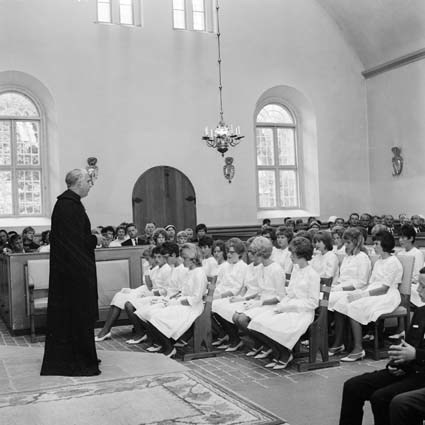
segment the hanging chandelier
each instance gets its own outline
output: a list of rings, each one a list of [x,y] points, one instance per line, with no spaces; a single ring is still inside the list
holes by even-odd
[[[233,125],[227,125],[224,120],[222,96],[222,81],[221,62],[222,64],[221,56],[220,35],[219,16],[219,5],[218,0],[216,1],[217,38],[218,52],[218,63],[219,83],[218,90],[219,88],[220,111],[220,118],[217,127],[213,130],[205,126],[205,134],[201,139],[207,142],[207,146],[214,148],[224,156],[224,153],[228,151],[229,147],[234,147],[239,144],[240,140],[245,137],[240,134],[240,126],[233,127]]]

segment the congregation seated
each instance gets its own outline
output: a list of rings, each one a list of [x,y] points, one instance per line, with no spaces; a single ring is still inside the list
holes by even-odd
[[[207,236],[208,232],[208,229],[206,225],[202,223],[198,224],[197,223],[195,230],[195,240],[192,241],[195,242],[199,242],[202,237]]]
[[[46,230],[42,232],[41,237],[41,244],[38,250],[38,252],[50,252],[50,230]]]
[[[168,234],[164,228],[156,228],[154,232],[153,231],[152,239],[155,246],[159,246],[166,242],[168,237]]]
[[[138,235],[138,230],[135,224],[133,223],[129,223],[126,228],[126,232],[129,238],[120,245],[125,246],[132,246],[147,245],[147,241]]]
[[[22,236],[22,241],[23,247],[25,252],[36,252],[39,248],[40,247],[34,240],[35,232],[34,228],[30,227],[27,227],[23,229]]]
[[[375,321],[383,314],[392,312],[400,304],[401,298],[398,288],[402,278],[403,269],[401,264],[397,257],[393,255],[395,243],[393,235],[387,231],[383,231],[376,234],[373,239],[375,251],[379,257],[374,265],[372,273],[367,285],[352,290],[348,292],[341,291],[342,295],[338,297],[338,301],[334,303],[333,307],[339,320],[342,320],[341,315],[347,316],[350,320],[353,337],[354,347],[349,355],[341,359],[341,361],[352,361],[361,360],[365,355],[362,344],[362,326]],[[341,336],[337,333],[336,338],[339,343]],[[341,332],[341,327],[337,332]]]
[[[182,230],[178,232],[176,236],[176,240],[179,246],[183,246],[184,244],[188,242],[188,235],[186,231],[184,230]]]
[[[122,226],[118,226],[115,233],[116,233],[116,236],[114,240],[113,240],[109,243],[109,247],[121,247],[123,242],[127,239],[126,231],[126,227]]]
[[[342,226],[334,226],[331,231],[331,234],[333,242],[333,250],[339,257],[343,257],[346,255],[344,239],[343,240],[343,235],[346,229]]]
[[[22,237],[16,233],[11,235],[9,239],[9,243],[8,247],[4,248],[4,253],[8,254],[13,253],[25,253]]]
[[[171,242],[176,242],[176,228],[174,225],[170,224],[164,227],[167,233],[167,240]]]
[[[425,306],[416,310],[413,316],[410,327],[406,334],[405,341],[400,340],[395,344],[390,346],[389,354],[390,360],[384,369],[359,375],[348,380],[344,384],[340,414],[339,425],[361,425],[363,418],[363,408],[365,401],[370,401],[374,418],[375,425],[421,425],[425,415]],[[421,268],[419,277],[418,292],[422,300],[425,301],[425,268]]]
[[[3,252],[5,248],[8,248],[9,246],[9,237],[7,231],[3,229],[1,229],[0,232],[0,252]]]

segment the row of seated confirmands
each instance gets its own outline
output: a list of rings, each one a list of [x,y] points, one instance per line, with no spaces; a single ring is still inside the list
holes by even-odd
[[[245,243],[237,238],[231,238],[225,243],[213,240],[208,235],[201,238],[197,246],[189,243],[179,247],[175,242],[168,242],[145,251],[143,284],[137,289],[124,288],[114,296],[105,325],[95,338],[99,342],[112,337],[111,329],[122,310],[126,311],[136,331],[129,344],[148,343],[148,351],[159,352],[172,356],[176,353],[175,345],[184,345],[190,337],[189,331],[193,322],[203,311],[203,298],[209,281],[217,281],[212,305],[215,341],[217,347],[230,352],[239,350],[244,346],[243,334],[249,335],[255,344],[246,354],[259,359],[266,359],[265,368],[284,369],[292,359],[292,349],[311,324],[320,299],[320,277],[333,278],[328,310],[334,312],[335,334],[329,352],[331,356],[346,351],[343,342],[344,318],[350,318],[354,348],[340,360],[353,363],[364,358],[362,326],[376,320],[381,314],[389,313],[399,306],[401,299],[398,289],[403,271],[400,261],[393,253],[395,242],[392,234],[384,229],[374,235],[374,255],[378,256],[373,268],[361,229],[334,227],[330,232],[325,230],[317,231],[312,238],[308,232],[302,231],[294,235],[292,229],[282,225],[274,233],[276,240],[274,246],[269,227],[262,230],[263,235],[252,238]],[[404,247],[397,255],[416,255],[414,246],[416,231],[408,224],[402,227],[400,240]],[[415,268],[412,287],[418,295],[418,277],[424,261],[422,256]],[[289,284],[285,281],[290,273]]]

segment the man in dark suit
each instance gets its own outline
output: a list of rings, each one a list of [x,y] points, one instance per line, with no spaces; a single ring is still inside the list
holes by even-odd
[[[125,246],[130,246],[147,245],[148,243],[146,240],[138,236],[138,231],[136,225],[133,223],[129,223],[126,227],[127,235],[128,233],[129,238],[120,245]]]
[[[397,421],[397,414],[401,414],[399,406],[407,403],[406,399],[401,400],[396,396],[425,388],[425,306],[417,309],[412,319],[411,325],[406,335],[406,340],[397,345],[392,345],[389,352],[390,360],[385,369],[354,377],[345,382],[343,392],[339,425],[361,425],[363,416],[363,405],[366,400],[370,401],[376,425],[399,425],[403,423]],[[419,277],[418,290],[421,299],[425,301],[425,268],[421,268]],[[415,393],[409,402],[414,404],[417,397]],[[417,425],[413,422],[405,422],[411,425]],[[392,416],[390,420],[390,408]],[[424,401],[425,396],[421,395]]]

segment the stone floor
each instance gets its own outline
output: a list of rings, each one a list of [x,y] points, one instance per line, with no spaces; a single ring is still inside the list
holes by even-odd
[[[271,371],[264,368],[265,360],[255,360],[245,356],[246,349],[236,353],[224,353],[217,357],[184,362],[178,356],[175,363],[178,368],[193,370],[226,388],[259,405],[286,420],[292,425],[329,425],[338,423],[339,409],[343,382],[350,377],[366,371],[371,371],[384,366],[386,360],[376,361],[367,358],[362,361],[350,364],[343,364],[338,367],[299,373],[295,366],[291,365],[283,371]],[[130,346],[124,341],[132,336],[130,326],[120,326],[113,328],[112,339],[97,344],[99,357],[107,359],[101,366],[103,378],[121,378],[123,371],[121,365],[131,371],[128,353],[134,352],[130,359],[139,358],[136,353],[144,353],[144,344]],[[25,351],[25,347],[39,347],[33,352],[41,357],[43,342],[38,342],[32,345],[28,336],[12,337],[4,324],[0,321],[0,374],[0,383],[6,384],[12,382],[25,383],[25,374],[17,367],[13,367],[1,357],[1,353],[9,359]],[[144,354],[140,356],[148,370],[149,364],[162,355],[158,354],[147,356]],[[364,425],[371,425],[373,421],[369,405],[366,405]],[[9,387],[11,391],[17,390],[14,384]],[[44,380],[38,380],[34,385],[40,385]],[[1,346],[8,347],[2,350]]]

